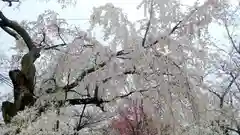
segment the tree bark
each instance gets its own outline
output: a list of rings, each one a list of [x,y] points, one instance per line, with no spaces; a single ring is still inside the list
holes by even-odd
[[[2,114],[6,124],[10,122],[12,117],[16,115],[18,111],[20,111],[24,110],[25,106],[30,106],[34,104],[36,100],[35,101],[34,95],[35,73],[36,71],[34,63],[36,59],[40,57],[40,54],[41,48],[37,48],[34,44],[30,36],[26,30],[15,21],[11,20],[4,16],[4,15],[0,10],[0,27],[7,33],[12,36],[17,40],[20,38],[22,38],[26,44],[29,50],[29,52],[22,57],[21,62],[21,70],[17,69],[9,71],[9,76],[12,81],[13,87],[14,103],[12,103],[8,101],[3,102],[2,105],[2,110],[3,114]],[[11,111],[14,110],[16,111]]]

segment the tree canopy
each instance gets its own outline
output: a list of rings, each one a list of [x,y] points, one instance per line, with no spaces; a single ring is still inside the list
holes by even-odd
[[[7,135],[53,135],[57,134],[66,135],[81,135],[85,134],[114,135],[186,135],[198,134],[205,135],[220,134],[227,135],[240,134],[239,111],[240,95],[239,64],[240,52],[238,40],[239,14],[239,5],[230,1],[214,0],[197,1],[192,5],[185,5],[182,0],[141,0],[136,8],[143,9],[143,18],[134,22],[129,20],[128,13],[111,3],[105,3],[101,6],[93,7],[92,13],[89,17],[89,28],[82,28],[78,25],[69,24],[66,18],[60,18],[58,13],[50,9],[41,14],[33,21],[26,20],[19,22],[7,16],[0,10],[0,26],[2,31],[13,37],[16,42],[13,49],[16,53],[11,60],[0,59],[4,66],[9,65],[9,81],[4,77],[3,81],[11,84],[14,101],[2,100],[2,112],[4,120],[0,126],[0,134]],[[73,6],[79,1],[73,0],[58,0],[57,2],[63,6]],[[2,0],[9,3],[9,9],[17,4],[21,5],[22,1]],[[101,41],[93,34],[96,29],[100,29],[103,35]],[[224,32],[224,39],[216,39],[215,33]]]

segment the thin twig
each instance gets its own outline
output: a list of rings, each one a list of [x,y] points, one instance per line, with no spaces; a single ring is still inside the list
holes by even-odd
[[[62,43],[64,44],[51,45],[53,46],[47,47],[42,48],[45,50],[56,49],[58,47],[62,47],[68,45],[66,44]]]
[[[65,40],[63,38],[60,33],[60,27],[57,25],[56,25],[58,33],[58,35],[63,43],[64,44],[66,44]]]
[[[86,108],[86,104],[84,104],[82,112],[80,117],[79,120],[78,124],[76,128],[77,131],[81,130],[83,128],[81,124],[82,122],[83,115]]]
[[[237,52],[239,54],[240,54],[240,50],[236,47],[236,44],[235,44],[233,39],[231,35],[230,36],[230,32],[226,23],[225,21],[224,25],[228,36],[228,38],[230,41],[232,45]]]

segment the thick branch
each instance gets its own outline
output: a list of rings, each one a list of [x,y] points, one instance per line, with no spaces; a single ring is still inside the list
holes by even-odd
[[[0,26],[3,27],[8,27],[14,30],[22,37],[26,44],[29,50],[32,50],[34,47],[35,49],[35,47],[31,38],[25,29],[20,26],[17,22],[10,20],[4,16],[4,15],[0,10],[0,19],[1,17]]]
[[[99,64],[97,64],[97,65],[90,68],[86,69],[78,76],[76,80],[68,85],[64,86],[63,88],[64,90],[68,89],[69,90],[77,86],[78,86],[79,82],[81,82],[87,75],[96,71],[105,66],[107,62],[103,62]],[[119,51],[114,55],[112,55],[112,57],[117,56],[129,54],[129,52]]]
[[[104,62],[97,65],[99,66],[96,67],[92,67],[85,70],[84,70],[74,82],[69,84],[69,85],[64,86],[63,89],[71,89],[79,85],[78,84],[78,83],[83,80],[86,75],[90,73],[94,72],[100,68],[105,66],[107,64]]]
[[[140,90],[136,91],[132,91],[123,95],[117,96],[112,99],[108,100],[105,100],[99,97],[91,97],[85,98],[69,99],[65,100],[69,102],[69,104],[74,105],[92,104],[98,106],[102,105],[104,103],[109,103],[109,102],[125,98],[135,93],[139,93],[137,92],[142,93],[150,91],[148,90]]]
[[[19,39],[19,35],[14,31],[7,27],[1,26],[0,26],[4,31],[13,37],[17,40]]]
[[[65,100],[68,101],[71,105],[75,105],[88,104],[93,104],[97,105],[108,102],[110,101],[104,101],[104,100],[93,97],[89,97],[91,98],[87,98],[81,99],[83,98],[75,99],[69,99]]]

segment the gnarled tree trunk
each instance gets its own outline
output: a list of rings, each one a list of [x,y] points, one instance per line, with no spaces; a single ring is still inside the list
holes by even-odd
[[[41,48],[36,48],[31,38],[24,28],[21,27],[17,22],[10,20],[4,16],[2,12],[0,10],[0,27],[6,32],[17,40],[21,37],[25,42],[29,50],[29,52],[23,56],[22,60],[21,61],[21,70],[17,69],[9,71],[9,76],[12,81],[14,87],[13,90],[14,99],[14,103],[12,103],[8,101],[3,102],[2,105],[2,113],[4,120],[5,124],[10,122],[12,117],[16,115],[18,111],[24,110],[25,106],[29,106],[33,105],[36,100],[35,101],[34,95],[35,73],[36,71],[34,63],[36,59],[40,57],[40,54]]]

